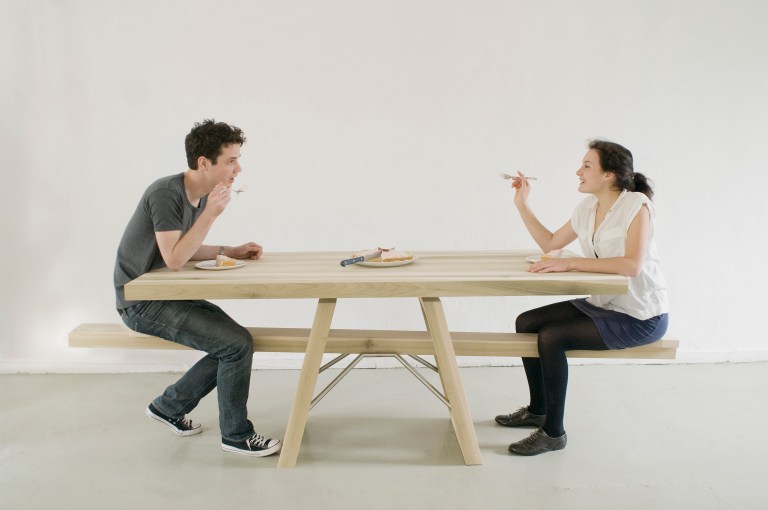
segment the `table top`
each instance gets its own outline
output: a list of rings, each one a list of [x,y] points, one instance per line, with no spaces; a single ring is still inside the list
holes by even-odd
[[[146,273],[125,286],[126,298],[132,300],[238,299],[335,298],[493,296],[615,294],[625,294],[628,289],[628,278],[618,275],[577,272],[559,273],[529,273],[526,257],[538,253],[533,251],[424,251],[411,253],[418,259],[411,264],[395,267],[340,266],[340,261],[350,256],[350,252],[304,252],[266,253],[257,261],[246,260],[244,266],[229,270],[210,271],[196,268],[194,262],[189,262],[179,271],[160,269]]]

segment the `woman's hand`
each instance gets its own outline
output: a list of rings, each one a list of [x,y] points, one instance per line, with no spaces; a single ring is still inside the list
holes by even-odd
[[[566,272],[575,270],[574,263],[574,259],[570,258],[544,258],[538,262],[531,264],[528,269],[529,272],[539,273],[560,272]]]
[[[528,180],[522,172],[518,171],[518,175],[511,178],[511,185],[515,190],[514,202],[516,207],[520,208],[526,206],[528,197],[531,188]]]

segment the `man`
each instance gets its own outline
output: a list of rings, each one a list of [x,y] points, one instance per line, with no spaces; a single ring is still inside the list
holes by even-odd
[[[146,415],[169,427],[176,435],[187,436],[202,432],[201,426],[186,417],[206,394],[217,386],[222,449],[251,456],[267,456],[279,451],[282,442],[257,434],[247,416],[247,405],[253,353],[252,339],[247,329],[239,325],[217,306],[205,301],[130,301],[125,299],[124,285],[144,273],[162,267],[178,270],[188,261],[213,259],[220,254],[239,259],[259,259],[263,248],[252,241],[237,247],[203,245],[203,241],[213,224],[231,201],[231,186],[242,169],[239,164],[240,150],[246,140],[240,128],[210,119],[196,124],[185,140],[188,168],[185,172],[159,179],[146,190],[126,228],[118,249],[114,277],[118,311],[126,325],[136,331],[162,338],[209,353],[146,407]]]

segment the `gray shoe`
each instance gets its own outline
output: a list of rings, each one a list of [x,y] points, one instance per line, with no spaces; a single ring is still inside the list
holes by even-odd
[[[527,426],[542,427],[544,424],[546,419],[546,415],[538,415],[530,413],[527,406],[517,410],[514,413],[506,415],[499,415],[495,417],[495,421],[502,426],[511,427],[520,427]]]
[[[528,456],[538,455],[542,453],[564,449],[567,442],[567,437],[565,433],[560,437],[554,438],[547,435],[541,427],[535,431],[527,438],[512,444],[508,447],[508,451],[519,455]]]

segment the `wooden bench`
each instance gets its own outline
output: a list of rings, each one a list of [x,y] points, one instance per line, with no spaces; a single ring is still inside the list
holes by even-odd
[[[337,357],[320,367],[321,373],[351,354],[357,354],[356,358],[335,377],[310,403],[310,410],[365,357],[392,356],[449,408],[449,402],[445,395],[402,357],[408,356],[427,368],[439,373],[438,367],[419,356],[435,354],[432,339],[427,331],[357,330],[331,329],[325,349],[325,353],[338,353]],[[81,324],[69,333],[69,346],[80,348],[171,349],[189,349],[188,347],[155,337],[135,332],[120,324]],[[516,357],[537,357],[536,335],[520,333],[455,332],[450,334],[456,356]],[[252,328],[246,328],[252,333],[254,352],[306,353],[310,330],[299,328]],[[567,356],[573,358],[675,359],[678,341],[665,339],[642,347],[620,350],[592,351],[568,351]]]
[[[427,331],[359,330],[331,329],[325,351],[329,353],[356,354],[434,355],[434,351],[431,337]],[[516,357],[537,357],[536,335],[521,333],[453,332],[451,336],[456,356]],[[80,348],[172,349],[187,349],[187,347],[155,337],[137,333],[120,324],[81,324],[69,333],[69,346]],[[247,328],[253,336],[254,352],[305,353],[310,330],[301,328],[252,328]],[[566,354],[571,358],[669,359],[675,359],[678,344],[676,340],[663,339],[645,346],[620,350],[594,351],[570,351]]]

